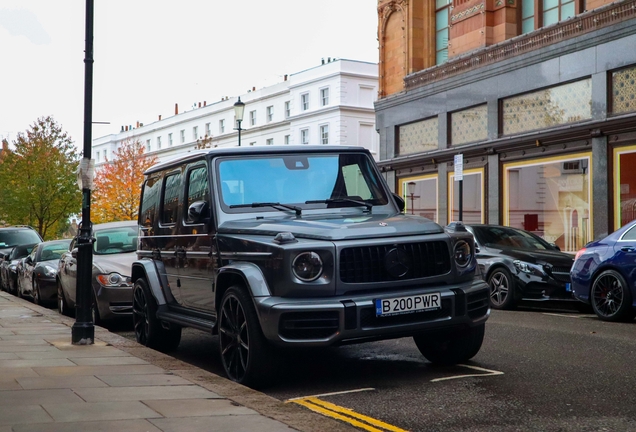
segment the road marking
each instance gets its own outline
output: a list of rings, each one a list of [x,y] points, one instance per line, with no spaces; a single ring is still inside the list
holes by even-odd
[[[405,430],[365,415],[356,412],[348,408],[343,407],[318,399],[318,396],[325,396],[345,394],[373,390],[375,388],[366,388],[357,390],[329,393],[320,395],[295,398],[287,400],[286,403],[296,403],[322,415],[342,421],[370,432],[409,432]]]
[[[456,366],[460,366],[480,371],[487,373],[477,374],[469,374],[459,375],[448,377],[434,379],[429,382],[436,382],[448,380],[464,378],[469,377],[479,377],[490,376],[503,375],[505,372],[491,370],[469,365],[459,364]]]

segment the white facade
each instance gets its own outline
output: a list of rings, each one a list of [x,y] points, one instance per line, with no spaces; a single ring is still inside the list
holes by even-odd
[[[373,63],[336,59],[313,68],[291,75],[280,83],[240,95],[240,100],[246,104],[241,128],[241,146],[299,144],[319,144],[361,146],[370,150],[378,161],[379,141],[375,126],[374,104],[378,91],[378,65]],[[146,148],[146,152],[157,156],[160,163],[197,148],[197,141],[211,136],[211,147],[235,146],[239,144],[234,113],[234,104],[239,98],[227,98],[218,102],[201,106],[149,124],[139,124],[134,127],[123,126],[121,132],[93,139],[92,152],[97,167],[114,157],[114,153],[121,142],[129,138],[138,139]]]

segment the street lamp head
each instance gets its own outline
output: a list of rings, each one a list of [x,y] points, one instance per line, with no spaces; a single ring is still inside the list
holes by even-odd
[[[243,119],[245,104],[241,101],[239,96],[237,103],[234,104],[235,115],[236,117],[236,121],[241,122]]]
[[[414,182],[408,182],[407,185],[408,193],[409,195],[413,195],[415,193],[415,189],[416,183]]]

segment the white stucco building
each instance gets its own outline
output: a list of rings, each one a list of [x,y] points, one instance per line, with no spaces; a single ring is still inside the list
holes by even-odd
[[[377,160],[379,141],[375,126],[374,104],[378,93],[378,64],[341,59],[327,59],[319,66],[286,76],[283,82],[260,89],[255,89],[239,96],[245,104],[244,116],[241,126],[241,145],[325,144],[362,146],[369,149]],[[231,97],[212,103],[203,102],[181,113],[175,105],[175,115],[151,123],[122,126],[119,133],[101,137],[93,140],[93,156],[97,167],[113,157],[118,145],[128,138],[139,139],[145,146],[146,152],[156,155],[161,162],[195,149],[202,139],[211,138],[208,147],[238,146],[238,133],[236,129],[234,105],[238,97]]]

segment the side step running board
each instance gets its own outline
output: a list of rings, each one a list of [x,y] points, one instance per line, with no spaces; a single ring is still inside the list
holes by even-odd
[[[187,327],[191,327],[211,333],[216,323],[215,321],[195,317],[187,316],[169,311],[158,311],[157,316],[159,320],[165,321]]]

